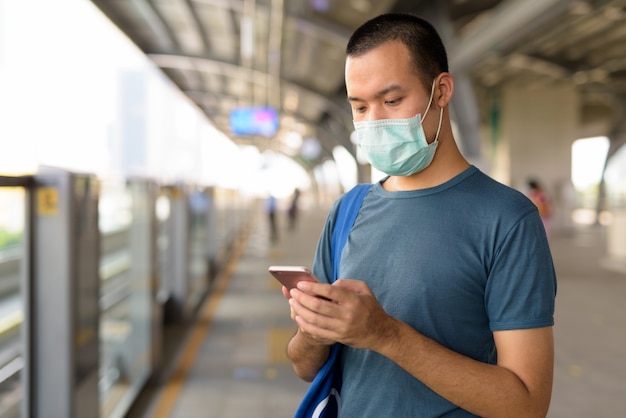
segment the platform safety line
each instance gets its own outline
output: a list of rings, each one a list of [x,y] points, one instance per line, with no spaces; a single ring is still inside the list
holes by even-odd
[[[215,313],[227,289],[240,258],[246,247],[251,227],[255,220],[252,220],[245,228],[239,240],[235,245],[228,261],[218,279],[211,295],[202,308],[201,313],[186,346],[178,366],[169,379],[162,391],[151,418],[169,418],[175,406],[188,374],[196,359],[199,351],[205,340],[212,323]]]

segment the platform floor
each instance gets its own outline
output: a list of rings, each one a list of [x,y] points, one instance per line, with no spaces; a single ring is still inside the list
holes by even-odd
[[[270,242],[267,222],[260,213],[232,260],[218,280],[216,287],[202,308],[198,320],[184,331],[171,331],[168,338],[183,341],[171,357],[169,372],[164,373],[160,383],[147,388],[141,401],[127,416],[151,418],[290,418],[307,386],[295,376],[284,354],[285,344],[295,329],[289,317],[289,310],[278,286],[265,270],[269,264],[311,264],[316,242],[326,216],[326,208],[303,210],[295,231],[288,231],[283,218],[277,242]],[[607,268],[604,227],[580,227],[551,235],[551,242],[558,278],[555,337],[556,341],[556,359],[553,398],[549,418],[605,418],[626,417],[626,273]]]

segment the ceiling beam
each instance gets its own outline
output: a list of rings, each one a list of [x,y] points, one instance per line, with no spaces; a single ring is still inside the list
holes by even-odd
[[[131,3],[145,20],[148,25],[157,39],[158,44],[164,45],[167,50],[179,50],[179,45],[171,30],[165,23],[159,13],[151,2],[147,0],[130,0]]]
[[[540,25],[547,21],[568,11],[574,0],[506,0],[492,10],[489,17],[480,25],[468,32],[450,46],[448,52],[451,71],[469,71],[474,64],[485,58],[488,53],[501,50],[528,35]]]
[[[159,67],[183,70],[200,71],[228,76],[239,75],[242,68],[238,65],[206,58],[172,54],[147,54],[150,59]],[[297,83],[291,82],[283,79],[282,82],[286,87],[292,88],[310,95],[327,104],[327,111],[342,115],[341,120],[345,128],[348,132],[352,130],[352,118],[349,112],[330,99]],[[252,69],[247,69],[253,76],[253,83],[263,85],[262,81],[267,79],[267,73]],[[309,121],[315,123],[318,121]]]

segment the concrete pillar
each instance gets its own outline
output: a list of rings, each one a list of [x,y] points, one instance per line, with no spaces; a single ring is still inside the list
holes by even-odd
[[[626,210],[618,210],[613,213],[613,219],[607,230],[607,253],[610,258],[626,261]]]
[[[571,211],[573,207],[573,189],[571,183],[571,147],[579,131],[579,97],[574,85],[565,84],[546,84],[531,88],[527,86],[504,86],[501,92],[501,101],[499,134],[494,146],[493,176],[504,183],[524,192],[527,190],[526,183],[529,178],[536,178],[543,186],[550,197],[553,204],[552,228],[569,228],[571,224]]]

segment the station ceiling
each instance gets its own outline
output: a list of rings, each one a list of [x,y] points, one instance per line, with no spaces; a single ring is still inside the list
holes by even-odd
[[[352,150],[349,135],[352,130],[352,119],[346,99],[344,80],[345,45],[351,33],[364,21],[384,12],[413,12],[429,18],[438,28],[448,48],[451,72],[465,72],[471,78],[482,118],[487,118],[487,96],[504,84],[514,83],[529,86],[566,82],[576,84],[582,96],[581,122],[593,126],[595,119],[611,113],[616,121],[611,129],[626,131],[617,121],[623,120],[626,91],[626,0],[439,0],[185,0],[92,0],[208,117],[217,127],[239,143],[289,153],[294,138],[284,132],[295,131],[303,138],[316,138],[322,146],[320,156],[308,155],[303,162],[313,164],[330,155],[336,145],[343,145]],[[229,115],[234,108],[271,106],[279,111],[281,131],[273,137],[234,135],[229,129]]]

